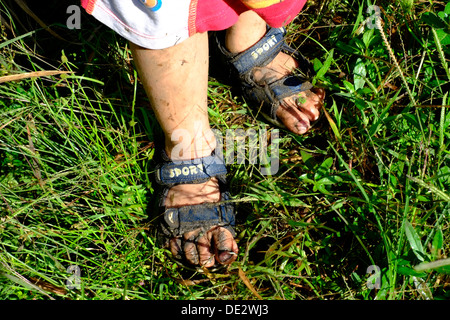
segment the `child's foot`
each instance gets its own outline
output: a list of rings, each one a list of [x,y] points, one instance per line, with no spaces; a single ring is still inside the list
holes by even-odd
[[[286,128],[297,134],[303,134],[307,132],[311,126],[311,124],[319,118],[321,109],[326,92],[322,89],[310,89],[299,93],[299,94],[288,97],[282,100],[277,110],[276,115]],[[281,51],[274,59],[274,60],[265,66],[255,68],[253,74],[253,80],[262,87],[286,76],[290,76],[299,65],[295,58]]]
[[[175,238],[170,239],[168,244],[173,256],[180,260],[184,260],[195,266],[202,266],[208,268],[219,265],[229,264],[236,260],[238,248],[230,228],[218,226],[210,223],[205,225],[201,223],[203,230],[210,228],[207,232],[202,233],[200,229],[194,229],[197,227],[189,227],[187,231]],[[210,162],[200,159],[205,159],[209,156],[214,154],[214,150],[216,146],[215,138],[206,134],[202,134],[191,148],[190,157],[201,161],[202,172],[205,172],[206,177],[211,177],[206,182],[200,183],[182,183],[176,184],[170,187],[167,192],[163,204],[166,209],[173,208],[180,208],[207,203],[213,204],[226,199],[220,199],[225,195],[223,190],[225,181],[217,175],[226,173],[226,169],[221,162],[220,158]],[[166,154],[171,162],[186,157],[180,154],[179,158],[171,153],[177,145],[171,145],[169,138],[166,142]],[[196,219],[205,220],[211,219],[210,211],[199,208],[197,214],[197,218],[191,217],[187,223],[192,223]],[[223,225],[223,222],[233,220],[234,225],[234,212],[232,219],[228,214],[228,209],[221,206],[217,208],[221,212],[222,222],[218,225]],[[184,179],[195,181],[201,177],[195,178],[188,175]],[[174,159],[169,158],[174,155]],[[194,169],[198,166],[194,165]]]
[[[177,257],[184,256],[187,261],[193,265],[202,266],[209,268],[217,264],[230,264],[236,259],[236,255],[238,251],[237,245],[230,231],[222,227],[214,227],[210,230],[201,236],[199,229],[191,232],[187,232],[183,235],[183,239],[178,239],[174,238],[170,240],[170,249],[173,255]],[[197,184],[182,184],[171,187],[168,192],[166,199],[166,208],[173,207],[180,207],[188,205],[193,205],[208,202],[214,203],[220,201],[220,192],[217,178],[213,178],[205,183]]]
[[[324,89],[313,89],[307,79],[311,76],[311,68],[308,61],[284,43],[285,29],[267,28],[263,21],[257,32],[249,34],[245,30],[250,24],[241,25],[238,31],[232,30],[225,35],[217,34],[215,39],[225,63],[233,70],[232,75],[239,80],[244,98],[254,108],[260,108],[261,113],[270,121],[278,125],[284,126],[289,130],[297,134],[303,134],[310,128],[312,123],[318,119],[325,95]],[[296,76],[296,69],[305,76]]]

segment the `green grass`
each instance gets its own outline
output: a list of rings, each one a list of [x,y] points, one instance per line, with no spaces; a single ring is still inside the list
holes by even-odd
[[[317,72],[316,84],[327,88],[326,114],[308,134],[300,136],[280,131],[280,171],[274,176],[263,176],[258,165],[229,165],[229,179],[237,207],[239,257],[224,273],[212,274],[191,272],[175,264],[157,244],[152,222],[152,160],[158,126],[132,64],[131,56],[125,41],[84,13],[80,30],[68,30],[65,26],[67,4],[58,2],[53,13],[37,7],[30,8],[67,41],[59,40],[35,23],[11,1],[1,3],[0,14],[6,21],[0,45],[1,76],[44,70],[74,71],[70,74],[30,78],[0,83],[0,299],[229,299],[278,299],[383,300],[449,299],[449,263],[450,163],[449,100],[450,8],[437,1],[379,1],[387,46],[379,30],[365,23],[369,1],[332,0],[311,2],[288,29],[288,42],[310,58]],[[267,128],[255,110],[251,112],[229,86],[211,78],[209,90],[211,124],[222,132],[230,128]],[[381,272],[379,276],[368,271],[369,266],[377,266]]]

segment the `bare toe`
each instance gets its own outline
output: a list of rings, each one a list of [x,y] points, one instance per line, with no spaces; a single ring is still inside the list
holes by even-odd
[[[169,247],[172,254],[175,258],[179,260],[182,259],[182,251],[181,247],[182,247],[181,239],[179,238],[171,238],[169,242]]]
[[[170,250],[175,257],[181,257],[181,253],[182,251],[186,261],[193,265],[199,265],[208,268],[213,267],[216,263],[225,264],[229,264],[236,260],[238,249],[236,241],[230,231],[221,227],[215,227],[203,235],[199,230],[185,233],[183,237],[183,244],[181,244],[181,239],[171,239],[170,244]]]
[[[299,93],[299,98],[297,101],[298,106],[308,118],[311,122],[315,121],[319,118],[320,114],[320,110],[322,106],[323,100],[319,95],[310,90]]]
[[[186,232],[184,235],[184,242],[183,249],[185,257],[188,262],[193,265],[198,265],[199,263],[199,255],[197,249],[196,242],[196,238],[199,231],[193,231],[191,232]]]
[[[227,229],[223,228],[217,228],[212,230],[213,242],[215,245],[215,255],[218,262],[222,264],[229,264],[236,260],[238,249],[237,244],[232,235]]]
[[[277,115],[278,119],[282,122],[287,129],[297,134],[304,134],[309,130],[310,126],[310,121],[307,115],[295,106],[292,104],[282,103],[277,111]]]
[[[202,236],[198,238],[197,245],[197,251],[199,255],[199,257],[200,265],[207,268],[214,266],[215,262],[213,251],[213,249],[211,246],[211,239],[212,237],[211,232],[208,232]]]

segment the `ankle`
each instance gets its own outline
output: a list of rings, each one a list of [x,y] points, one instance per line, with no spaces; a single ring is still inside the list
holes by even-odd
[[[265,21],[260,18],[255,12],[251,11],[247,11],[241,14],[236,24],[229,28],[226,32],[225,42],[225,46],[228,51],[233,54],[237,54],[243,52],[251,47],[255,44],[265,35],[266,31],[266,25]]]
[[[185,136],[182,141],[170,139],[166,139],[166,144],[165,151],[168,156],[172,161],[176,161],[189,160],[196,159],[208,156],[215,150],[216,146],[216,140],[214,135],[206,134],[202,134],[193,139],[189,139]]]

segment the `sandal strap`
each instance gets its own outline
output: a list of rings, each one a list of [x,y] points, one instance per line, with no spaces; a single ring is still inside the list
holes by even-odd
[[[235,211],[234,204],[225,200],[229,199],[228,191],[221,194],[224,201],[213,203],[206,203],[195,205],[184,206],[179,208],[169,208],[165,210],[162,228],[163,233],[170,238],[180,236],[186,233],[200,228],[204,233],[215,227],[223,227],[231,232],[232,235],[235,236],[234,225],[235,227]]]
[[[216,176],[225,175],[227,172],[223,159],[213,152],[210,156],[200,158],[191,160],[177,161],[171,161],[169,160],[157,166],[155,174],[157,183],[169,187],[176,184],[199,183],[205,182]]]
[[[265,86],[263,90],[254,90],[251,86],[248,90],[248,88],[244,88],[244,90],[246,97],[254,101],[265,101],[267,104],[265,108],[268,112],[271,119],[277,119],[276,113],[280,104],[278,102],[284,99],[298,94],[303,91],[309,90],[313,87],[311,83],[303,80],[298,77],[293,75],[294,76],[287,76],[273,82]]]
[[[264,37],[251,47],[243,52],[231,58],[230,61],[241,76],[246,74],[251,71],[255,67],[260,67],[266,65],[275,58],[282,49],[284,45],[284,37],[286,33],[285,28],[269,28]],[[228,51],[224,48],[220,48],[223,53]]]

